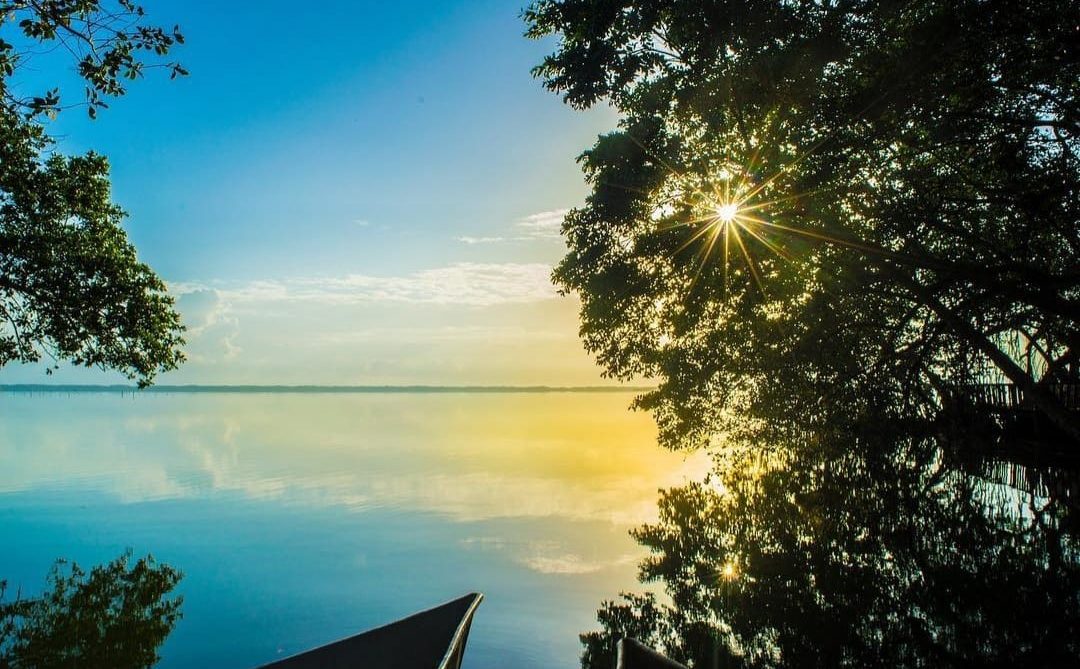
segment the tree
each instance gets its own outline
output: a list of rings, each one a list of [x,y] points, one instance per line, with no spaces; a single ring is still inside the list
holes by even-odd
[[[129,552],[104,565],[95,566],[88,574],[76,564],[58,561],[49,575],[49,589],[38,597],[5,602],[0,598],[0,667],[7,669],[61,669],[71,667],[109,667],[115,669],[146,669],[159,661],[157,651],[181,616],[182,597],[170,595],[181,578],[180,572],[147,556],[133,562]],[[4,591],[0,581],[0,597]]]
[[[173,77],[187,73],[179,63],[157,62],[184,40],[178,28],[170,31],[145,24],[143,7],[128,0],[52,0],[0,1],[0,323],[0,365],[13,361],[36,362],[47,356],[55,368],[59,361],[117,370],[147,386],[157,373],[173,369],[182,361],[183,328],[164,283],[138,258],[121,225],[125,213],[111,201],[107,159],[99,155],[65,156],[55,152],[42,122],[65,108],[58,88],[32,95],[20,95],[10,83],[27,56],[40,48],[55,46],[70,52],[87,89],[80,103],[93,118],[109,99],[125,94],[125,81],[138,79],[148,67],[167,67]]]
[[[1053,396],[1052,383],[1077,379],[1080,308],[1080,162],[1080,47],[1073,27],[1080,22],[1080,5],[1066,0],[1020,3],[1002,0],[833,1],[741,0],[539,0],[525,12],[530,36],[558,35],[560,45],[535,71],[575,108],[609,101],[622,114],[618,130],[602,137],[580,158],[593,193],[563,224],[569,251],[553,276],[562,289],[582,298],[582,338],[611,376],[656,378],[659,388],[640,397],[638,405],[655,411],[664,444],[675,447],[706,444],[721,434],[774,440],[838,421],[849,408],[880,400],[922,415],[939,409],[958,389],[977,381],[1007,379],[1073,439],[1080,436],[1080,420]]]
[[[633,536],[651,552],[641,565],[641,580],[661,584],[671,601],[663,606],[651,595],[625,595],[622,602],[606,602],[598,613],[602,629],[582,635],[585,669],[611,667],[613,642],[626,635],[639,638],[693,667],[715,667],[714,658],[727,658],[727,667],[1050,667],[1075,665],[1080,659],[1080,542],[1075,531],[1075,501],[1044,492],[1028,495],[1003,490],[942,462],[935,440],[874,422],[857,434],[834,433],[813,449],[796,447],[733,462],[717,470],[712,480],[662,492],[658,522],[637,529]]]

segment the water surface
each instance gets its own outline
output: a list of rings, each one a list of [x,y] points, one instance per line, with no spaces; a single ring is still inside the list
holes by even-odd
[[[680,484],[704,471],[705,461],[660,450],[649,416],[627,412],[630,393],[413,393],[316,394],[208,393],[121,395],[114,393],[31,394],[0,392],[0,577],[29,593],[40,587],[53,559],[66,556],[86,566],[111,559],[129,547],[136,555],[148,553],[183,570],[184,618],[163,648],[161,667],[249,667],[351,634],[476,589],[486,594],[470,636],[467,667],[577,667],[580,631],[592,628],[598,603],[635,585],[635,563],[642,550],[626,535],[629,528],[654,516],[658,488]]]

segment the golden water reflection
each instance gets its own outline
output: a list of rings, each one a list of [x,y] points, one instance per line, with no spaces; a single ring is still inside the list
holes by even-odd
[[[104,493],[125,504],[175,499],[238,498],[277,504],[337,508],[357,513],[381,511],[430,513],[456,524],[499,519],[534,519],[549,529],[528,541],[484,534],[459,537],[459,549],[510,552],[518,563],[538,573],[587,574],[618,567],[628,573],[640,552],[624,535],[630,527],[655,518],[657,491],[704,475],[707,457],[671,453],[656,447],[654,426],[647,415],[628,411],[630,393],[558,393],[396,394],[152,394],[131,398],[109,393],[35,397],[6,394],[0,444],[0,493],[67,491]],[[620,538],[564,531],[561,523],[602,523]]]

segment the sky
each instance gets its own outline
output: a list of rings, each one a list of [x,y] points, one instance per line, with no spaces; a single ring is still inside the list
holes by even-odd
[[[187,41],[175,54],[192,75],[176,81],[153,71],[91,122],[80,109],[65,111],[48,127],[64,153],[95,151],[110,157],[115,201],[130,213],[126,228],[141,257],[169,283],[187,327],[187,364],[159,378],[158,383],[275,384],[589,385],[603,383],[599,370],[580,346],[575,298],[559,296],[550,283],[550,270],[566,251],[557,231],[565,211],[583,202],[587,189],[575,158],[617,122],[614,111],[605,107],[582,113],[569,108],[529,73],[556,42],[526,40],[519,2],[479,0],[453,3],[334,0],[308,6],[273,1],[220,3],[146,2],[151,24],[181,25]],[[59,81],[68,102],[81,94],[69,63],[46,53],[26,64],[16,83],[28,91]],[[119,375],[65,367],[48,379],[41,366],[5,367],[0,383],[117,383]]]

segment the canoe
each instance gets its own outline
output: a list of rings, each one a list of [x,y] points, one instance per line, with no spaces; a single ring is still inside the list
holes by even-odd
[[[624,638],[619,640],[617,648],[617,669],[687,669],[684,665],[667,658],[656,651],[631,638]]]
[[[265,665],[260,669],[460,669],[472,618],[483,597],[481,593],[471,593],[457,599],[386,625]]]

